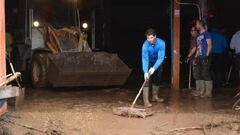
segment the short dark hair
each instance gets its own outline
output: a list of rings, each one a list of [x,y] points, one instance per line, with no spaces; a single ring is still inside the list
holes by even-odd
[[[151,28],[150,28],[146,30],[145,35],[147,36],[151,35],[155,36],[156,34],[156,33],[155,29]]]

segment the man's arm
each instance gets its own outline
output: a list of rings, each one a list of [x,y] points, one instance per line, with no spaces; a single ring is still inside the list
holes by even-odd
[[[158,52],[158,58],[156,62],[153,67],[156,71],[157,67],[158,69],[159,67],[162,63],[164,59],[165,55],[165,42],[162,42],[162,45]]]
[[[147,49],[143,44],[142,51],[142,64],[143,72],[146,73],[148,72],[148,67],[149,69],[148,65],[149,67],[149,58]]]
[[[196,46],[194,46],[190,51],[187,57],[189,58],[190,57],[195,53],[197,49],[196,50]]]
[[[211,38],[208,38],[207,41],[208,48],[207,49],[207,54],[205,55],[209,56],[211,52],[212,48],[212,42]]]
[[[233,35],[233,36],[230,42],[230,48],[234,50],[235,49],[236,39],[236,35]]]

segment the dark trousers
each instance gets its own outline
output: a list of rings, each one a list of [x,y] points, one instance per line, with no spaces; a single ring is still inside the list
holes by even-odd
[[[214,54],[213,52],[212,57],[212,62],[211,69],[213,77],[213,81],[215,86],[220,86],[222,82],[223,84],[224,80],[226,65],[224,61],[225,61],[225,58],[223,54]]]
[[[211,63],[211,58],[209,57],[207,58],[195,58],[195,60],[193,62],[193,75],[196,81],[197,80],[211,81],[210,67]]]
[[[236,54],[235,58],[234,56],[234,61],[236,70],[238,70],[239,72],[240,68],[240,54]]]
[[[240,85],[240,53],[236,54],[236,56],[234,58],[234,63],[236,71],[238,75],[237,74],[238,78],[238,85]]]
[[[162,72],[163,69],[161,64],[160,66],[154,73],[150,78],[148,82],[147,82],[145,86],[148,87],[152,86],[150,85],[152,84],[158,86],[160,85]],[[150,63],[150,67],[154,66],[153,65],[153,63]]]

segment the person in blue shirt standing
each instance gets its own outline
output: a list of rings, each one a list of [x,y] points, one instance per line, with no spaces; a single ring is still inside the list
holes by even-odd
[[[164,41],[161,39],[156,37],[156,32],[154,29],[150,28],[151,29],[147,29],[145,34],[147,39],[143,44],[142,49],[142,66],[144,75],[144,79],[148,81],[143,89],[143,96],[144,106],[147,107],[151,107],[152,105],[149,101],[149,93],[151,85],[152,87],[152,101],[161,102],[165,101],[164,100],[158,97],[159,92],[160,78],[161,80],[162,65],[165,55],[165,41]]]
[[[196,23],[196,28],[198,29],[199,33],[197,37],[197,51],[195,57],[196,57],[196,61],[194,65],[193,66],[193,73],[195,77],[196,80],[198,81],[200,89],[194,96],[199,96],[203,98],[211,98],[212,96],[213,83],[211,78],[210,71],[211,59],[212,43],[211,36],[209,32],[205,29],[205,25],[203,21],[199,20],[197,20]]]
[[[215,28],[213,29],[212,29],[210,33],[211,33],[212,41],[212,67],[213,75],[214,86],[218,87],[223,83],[224,79],[224,72],[225,74],[224,68],[225,70],[224,62],[227,52],[228,46],[226,37],[217,29]]]

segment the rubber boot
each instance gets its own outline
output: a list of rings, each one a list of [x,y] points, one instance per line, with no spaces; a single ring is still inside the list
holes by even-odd
[[[205,88],[204,84],[204,80],[196,80],[196,90],[192,92],[192,95],[198,97],[196,96],[200,96],[203,95]]]
[[[152,101],[155,102],[162,102],[165,100],[163,99],[158,97],[159,91],[159,86],[153,85],[152,88]]]
[[[203,80],[201,81],[200,90],[200,96],[204,95],[206,90],[206,88],[205,81]]]
[[[149,87],[144,87],[143,90],[143,96],[144,106],[147,107],[151,107],[152,105],[149,101]]]
[[[202,95],[200,96],[203,98],[211,98],[212,96],[213,82],[211,81],[204,81],[205,85],[205,93]]]

